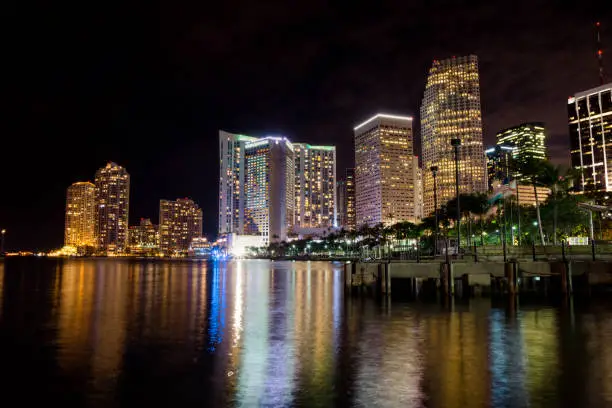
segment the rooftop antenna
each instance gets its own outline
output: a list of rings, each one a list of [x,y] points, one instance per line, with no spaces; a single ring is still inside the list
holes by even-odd
[[[597,56],[599,68],[599,73],[600,85],[605,84],[605,77],[603,57],[603,49],[601,41],[600,25],[601,26],[600,22],[596,22],[595,25],[596,34],[597,48]]]

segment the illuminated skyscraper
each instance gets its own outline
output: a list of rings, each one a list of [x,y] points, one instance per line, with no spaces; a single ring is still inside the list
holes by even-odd
[[[266,137],[245,144],[245,169],[246,173],[245,192],[246,197],[245,206],[245,224],[244,233],[248,235],[259,235],[263,237],[265,243],[286,240],[288,232],[294,223],[294,196],[295,188],[294,184],[295,174],[293,145],[285,138],[275,137]]]
[[[157,225],[152,224],[151,220],[147,218],[142,218],[139,225],[129,227],[129,232],[128,236],[130,252],[131,254],[144,255],[157,255],[159,251],[160,245],[159,229]]]
[[[180,198],[174,201],[170,200],[160,200],[160,215],[159,220],[160,242],[160,247],[163,253],[170,255],[180,254],[184,254],[188,251],[193,238],[202,237],[202,211],[196,203],[188,198]]]
[[[414,189],[414,210],[415,214],[414,217],[416,222],[420,221],[424,217],[423,212],[423,187],[422,170],[419,165],[419,161],[418,156],[414,156],[413,161],[413,165],[412,169],[413,173]]]
[[[346,208],[346,181],[342,179],[337,181],[336,186],[336,201],[337,205],[336,217],[338,227],[347,229]]]
[[[65,238],[64,245],[77,248],[96,246],[95,235],[95,212],[96,208],[95,193],[95,185],[89,182],[77,182],[68,187],[67,192],[65,222]]]
[[[507,179],[510,179],[513,175],[512,166],[512,159],[514,155],[515,147],[503,145],[499,145],[485,150],[486,162],[487,170],[488,188],[491,189],[495,180],[502,182]]]
[[[335,226],[336,222],[336,151],[334,146],[313,146],[303,143],[294,143],[295,183],[295,226],[306,228],[326,228]]]
[[[244,181],[246,177],[245,170],[245,159],[244,152],[246,143],[257,140],[258,138],[229,133],[221,130],[219,131],[220,151],[220,173],[219,196],[219,234],[234,233],[243,233],[244,227],[244,212],[245,198]]]
[[[537,159],[546,160],[545,133],[544,123],[538,122],[532,122],[530,123],[524,123],[501,131],[497,133],[497,146],[509,146],[514,147],[512,154],[513,159],[518,162],[525,161],[529,159]]]
[[[439,207],[455,197],[455,169],[454,150],[450,140],[457,138],[461,140],[461,146],[459,150],[459,193],[485,192],[487,188],[486,170],[483,143],[478,66],[477,56],[471,55],[432,62],[421,107],[421,131],[423,164],[424,214],[429,216],[434,210],[433,176],[429,170],[432,166],[437,166],[437,202]]]
[[[97,249],[103,253],[111,254],[120,253],[125,250],[127,245],[130,177],[126,170],[122,167],[110,161],[106,166],[101,168],[96,172],[95,179],[96,213],[96,230]]]
[[[345,228],[348,230],[356,230],[356,208],[355,185],[355,168],[347,168],[345,172],[346,193],[345,200],[346,223]]]
[[[415,203],[414,190],[412,118],[408,117],[383,114],[377,114],[354,128],[355,142],[356,227],[366,224],[372,226],[379,223],[389,225],[402,221],[415,221]]]
[[[580,93],[568,99],[568,109],[571,157],[571,166],[582,174],[577,187],[580,192],[612,192],[612,82]]]

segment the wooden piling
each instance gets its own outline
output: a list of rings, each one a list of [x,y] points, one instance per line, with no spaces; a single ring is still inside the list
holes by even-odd
[[[516,262],[508,262],[504,264],[504,270],[507,283],[508,287],[508,293],[514,296],[517,292],[516,283]]]

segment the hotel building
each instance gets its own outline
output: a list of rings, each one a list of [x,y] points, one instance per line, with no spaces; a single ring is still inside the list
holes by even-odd
[[[416,221],[415,214],[415,189],[413,151],[412,117],[383,114],[378,113],[354,128],[355,148],[356,228],[366,224],[371,226],[381,223],[389,225],[402,221]]]
[[[423,169],[424,213],[428,215],[434,212],[434,186],[432,173],[428,170],[433,166],[437,166],[437,201],[439,207],[455,197],[455,155],[451,140],[460,138],[461,144],[459,151],[459,193],[485,192],[487,188],[486,168],[484,155],[479,83],[478,62],[476,55],[440,60],[434,60],[429,72],[421,108],[421,129]]]
[[[124,252],[127,246],[129,202],[130,177],[126,170],[122,167],[110,161],[106,166],[99,169],[95,175],[95,187],[96,215],[95,232],[97,244],[97,248],[101,253],[110,255]]]
[[[262,236],[265,243],[287,240],[287,235],[294,223],[295,183],[294,147],[285,137],[266,137],[245,144],[245,175],[244,234]]]
[[[160,245],[161,250],[164,254],[171,255],[185,254],[188,250],[193,239],[202,236],[202,211],[196,203],[188,198],[179,199],[175,200],[160,200],[160,215],[159,219]]]
[[[67,190],[65,221],[65,234],[64,245],[76,248],[90,247],[94,248],[96,246],[95,235],[96,206],[95,195],[95,185],[89,182],[77,182],[69,186]]]
[[[578,171],[581,175],[578,185],[579,192],[612,192],[612,130],[612,82],[598,87],[578,93],[568,99],[568,111],[571,157],[571,166]]]
[[[313,146],[303,143],[293,143],[295,175],[294,179],[295,191],[295,228],[327,228],[336,226],[336,150],[334,146]]]
[[[219,195],[219,226],[218,231],[220,235],[231,233],[243,233],[244,227],[245,211],[245,196],[244,181],[246,176],[245,169],[245,145],[249,142],[256,141],[258,138],[235,134],[219,130],[220,154],[220,172]]]

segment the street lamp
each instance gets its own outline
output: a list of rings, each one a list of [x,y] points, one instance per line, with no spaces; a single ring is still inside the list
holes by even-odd
[[[2,229],[0,232],[1,233],[0,240],[0,255],[3,255],[5,251],[4,250],[4,245],[5,239],[6,229]]]
[[[451,144],[454,148],[455,164],[455,185],[456,195],[457,217],[457,253],[459,256],[460,250],[460,209],[459,186],[459,148],[461,145],[461,140],[457,138],[451,139]]]
[[[430,166],[430,170],[432,173],[433,181],[434,205],[435,221],[434,244],[434,256],[436,255],[437,249],[438,230],[439,226],[438,214],[437,197],[437,178],[438,166]]]

